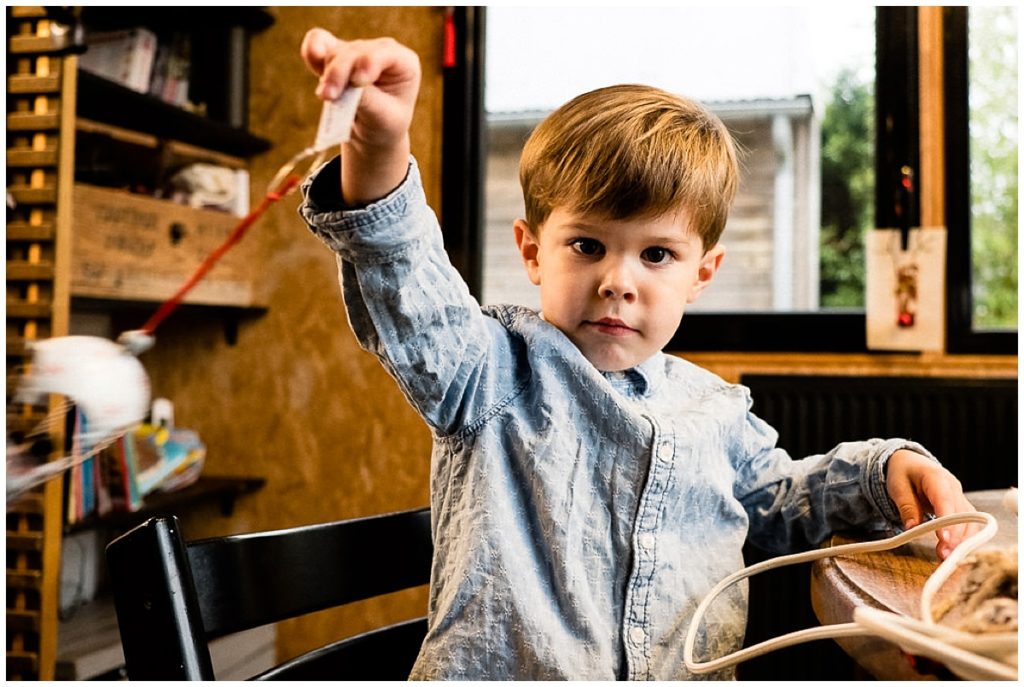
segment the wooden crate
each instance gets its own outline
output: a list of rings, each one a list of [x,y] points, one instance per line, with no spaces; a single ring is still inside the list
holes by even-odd
[[[162,301],[172,295],[204,260],[234,229],[240,219],[228,213],[193,208],[173,202],[77,183],[74,188],[74,219],[71,291],[73,296],[142,301]],[[247,307],[253,305],[253,285],[255,278],[249,251],[244,241],[228,251],[184,299],[188,303]]]

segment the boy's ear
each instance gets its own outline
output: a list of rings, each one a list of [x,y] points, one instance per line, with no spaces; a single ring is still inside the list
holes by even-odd
[[[687,295],[687,302],[690,303],[694,302],[700,294],[710,283],[720,266],[725,254],[725,247],[720,244],[717,244],[703,255],[700,261],[697,274],[697,278],[691,286]]]
[[[513,226],[516,242],[529,278],[533,284],[540,285],[539,254],[539,244],[536,236],[524,219],[516,219]]]

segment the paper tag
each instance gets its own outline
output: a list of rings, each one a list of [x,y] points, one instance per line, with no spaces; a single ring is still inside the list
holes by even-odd
[[[866,318],[868,348],[874,350],[942,351],[945,343],[945,293],[946,231],[943,227],[912,228],[909,235],[908,250],[902,250],[900,232],[894,229],[877,229],[868,232],[866,244],[867,270]],[[910,307],[914,317],[910,326],[900,326],[899,317],[901,306],[898,279],[901,266],[912,264],[915,275],[914,300]]]
[[[352,127],[363,88],[359,87],[348,87],[337,100],[324,102],[315,141],[313,147],[314,151],[322,151],[349,140]]]

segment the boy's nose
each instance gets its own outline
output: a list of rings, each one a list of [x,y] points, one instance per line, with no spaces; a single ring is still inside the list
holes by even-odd
[[[598,291],[602,298],[611,299],[620,299],[630,303],[636,300],[637,292],[635,282],[627,266],[620,263],[609,266],[604,273]]]

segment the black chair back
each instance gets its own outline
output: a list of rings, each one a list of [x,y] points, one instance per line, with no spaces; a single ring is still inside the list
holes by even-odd
[[[131,680],[215,679],[208,642],[216,637],[364,599],[429,583],[432,550],[429,508],[295,528],[185,542],[174,516],[154,517],[108,544],[106,552],[128,675]],[[416,619],[343,640],[304,655],[271,670],[256,679],[406,679],[426,631],[425,619]]]

